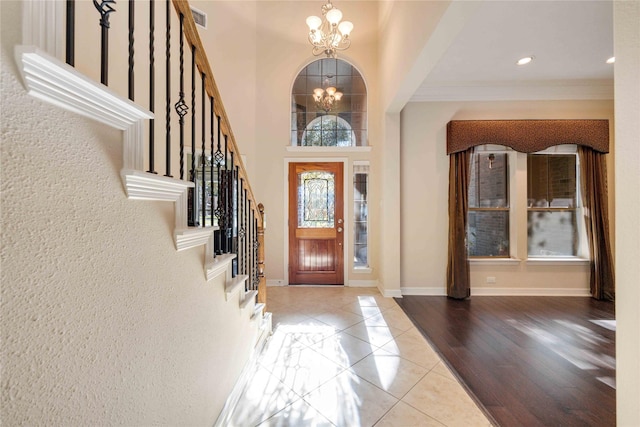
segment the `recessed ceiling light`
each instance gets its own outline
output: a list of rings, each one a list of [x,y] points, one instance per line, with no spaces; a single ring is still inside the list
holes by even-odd
[[[610,57],[610,58],[606,60],[607,65],[608,64],[612,64],[615,63],[615,57]]]
[[[533,56],[528,56],[530,57],[524,57],[520,59],[517,61],[517,65],[525,65],[530,63],[534,58]]]

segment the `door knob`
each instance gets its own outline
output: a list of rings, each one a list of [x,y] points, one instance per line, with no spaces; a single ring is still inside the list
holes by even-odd
[[[338,221],[338,224],[342,224],[343,222],[343,220],[342,219],[338,219],[337,223]]]
[[[338,234],[339,233],[343,231],[342,227],[338,227],[337,230]]]

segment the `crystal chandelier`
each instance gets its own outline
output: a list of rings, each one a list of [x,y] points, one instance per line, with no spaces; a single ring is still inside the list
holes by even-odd
[[[343,13],[332,5],[331,0],[327,0],[326,4],[322,6],[322,18],[315,16],[310,16],[305,20],[309,28],[309,33],[308,37],[309,41],[313,46],[312,54],[317,57],[323,53],[328,57],[335,58],[338,50],[344,50],[349,47],[351,42],[349,36],[353,28],[353,24],[349,21],[341,21]]]
[[[314,89],[313,97],[317,106],[322,109],[327,113],[337,106],[338,101],[342,98],[343,93],[338,91],[335,87],[331,86],[325,89],[319,88]]]

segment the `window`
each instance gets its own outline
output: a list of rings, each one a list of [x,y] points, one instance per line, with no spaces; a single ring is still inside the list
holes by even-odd
[[[578,191],[577,154],[542,154],[536,153],[527,155],[527,159],[528,255],[534,257],[574,256],[578,255],[579,249]]]
[[[193,214],[194,222],[189,226],[218,226],[218,220],[213,212],[217,204],[218,184],[218,176],[214,173],[214,181],[211,180],[211,156],[199,154],[195,155],[196,163],[193,196],[192,201],[188,208],[191,216]],[[190,175],[192,164],[191,156],[187,155],[187,169],[186,176]],[[203,203],[203,190],[204,192],[205,211],[204,222],[202,217]]]
[[[354,268],[368,268],[368,184],[369,164],[354,164],[354,179],[353,177],[354,188]]]
[[[468,197],[469,208],[468,213],[467,242],[469,257],[509,257],[510,253],[509,242],[509,185],[508,156],[506,152],[484,151],[485,147],[478,147],[472,156]]]
[[[329,115],[323,115],[312,120],[303,133],[302,138],[302,146],[330,146],[345,147],[354,145],[355,135],[348,122],[340,117]]]
[[[308,65],[299,73],[294,82],[292,92],[291,145],[298,146],[328,146],[339,147],[367,145],[367,93],[363,77],[354,66],[343,60],[332,58],[324,58],[315,61]],[[318,104],[314,96],[316,89],[321,89],[325,95],[329,92],[326,88],[333,88],[342,95],[334,96],[335,100],[332,104]]]

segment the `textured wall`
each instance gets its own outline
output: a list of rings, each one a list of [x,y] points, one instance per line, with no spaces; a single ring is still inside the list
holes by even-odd
[[[251,342],[243,333],[251,329],[247,313],[239,313],[237,299],[226,303],[220,278],[206,283],[203,271],[203,247],[176,253],[172,239],[174,216],[172,203],[127,201],[119,176],[122,146],[121,133],[29,97],[17,77],[12,47],[20,41],[20,3],[2,1],[1,111],[2,255],[1,285],[2,363],[2,397],[0,419],[4,425],[213,425],[249,354]]]

